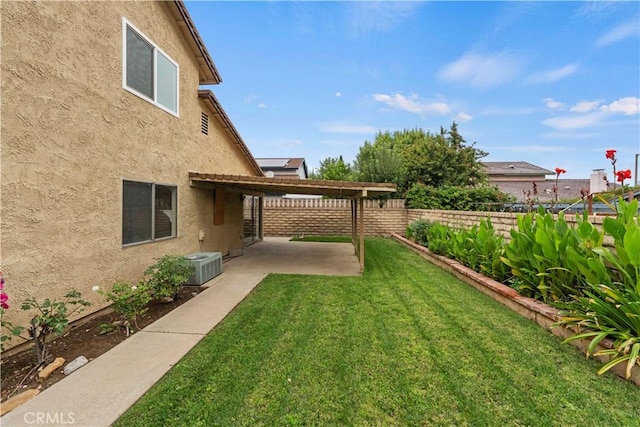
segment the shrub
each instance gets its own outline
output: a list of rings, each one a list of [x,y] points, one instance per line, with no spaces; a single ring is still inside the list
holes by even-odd
[[[167,297],[175,299],[181,287],[189,278],[192,273],[193,267],[191,261],[181,256],[176,256],[166,255],[156,260],[156,263],[147,268],[145,272],[146,282],[154,298],[159,299]]]
[[[477,187],[463,187],[445,186],[435,187],[427,186],[421,183],[414,183],[405,195],[405,206],[410,209],[431,209],[454,210],[498,210],[502,208],[502,204],[513,201],[512,197],[502,192],[496,187],[483,186]]]
[[[37,314],[31,318],[30,325],[27,329],[30,337],[34,342],[34,347],[36,355],[37,366],[44,364],[51,358],[47,346],[48,338],[52,335],[61,335],[69,322],[69,318],[73,313],[82,311],[91,304],[84,300],[80,292],[72,290],[64,294],[64,299],[60,300],[56,299],[52,300],[48,298],[41,302],[32,297],[24,301],[21,306],[22,310],[36,310]]]
[[[420,219],[410,224],[407,228],[407,237],[413,240],[417,243],[421,245],[426,246],[428,241],[428,230],[432,223],[428,220],[424,219]]]
[[[145,283],[141,283],[137,286],[125,281],[119,280],[114,283],[110,291],[99,291],[107,300],[112,303],[111,308],[117,313],[121,315],[121,319],[120,326],[125,328],[127,336],[130,335],[132,324],[138,329],[137,318],[147,312],[149,303],[151,299],[151,291]],[[103,332],[116,327],[111,325],[100,325]]]

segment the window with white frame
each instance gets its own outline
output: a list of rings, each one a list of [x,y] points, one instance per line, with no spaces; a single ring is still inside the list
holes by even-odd
[[[153,241],[176,236],[177,202],[177,186],[124,180],[123,185],[122,241],[124,245]]]
[[[129,91],[178,117],[179,91],[178,79],[179,69],[178,64],[128,21],[123,17],[123,87]]]

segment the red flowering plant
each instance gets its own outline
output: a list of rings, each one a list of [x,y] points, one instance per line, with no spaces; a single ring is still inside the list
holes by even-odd
[[[23,331],[24,327],[14,327],[12,323],[3,319],[6,310],[10,309],[8,302],[9,298],[4,289],[5,283],[5,279],[2,271],[0,269],[0,351],[3,350],[5,342],[11,340],[15,336],[19,336],[22,331]],[[9,332],[5,335],[5,330]]]
[[[615,165],[617,160],[615,156],[617,150],[611,149],[607,150],[605,154],[606,158],[611,160],[612,165],[613,169],[613,176],[616,177],[616,167]],[[614,183],[614,187],[613,189],[615,193],[615,181]]]
[[[621,187],[624,187],[624,180],[627,179],[631,179],[631,170],[621,170],[616,173],[617,177],[617,181],[621,183]]]
[[[556,179],[555,183],[553,187],[553,191],[555,195],[555,201],[557,204],[558,198],[558,184],[559,176],[564,173],[566,173],[566,170],[556,167],[555,169],[556,175]]]

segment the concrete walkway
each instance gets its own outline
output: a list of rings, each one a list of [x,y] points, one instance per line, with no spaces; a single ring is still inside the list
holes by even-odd
[[[359,264],[351,244],[290,242],[285,238],[269,238],[246,249],[244,255],[226,262],[223,267],[224,273],[206,284],[208,289],[81,368],[75,373],[47,389],[30,401],[4,416],[0,420],[2,426],[48,425],[81,426],[110,426],[236,306],[269,273],[293,273],[323,275],[359,275]]]

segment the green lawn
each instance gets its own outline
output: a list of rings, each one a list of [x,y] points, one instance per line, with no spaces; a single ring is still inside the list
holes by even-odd
[[[389,239],[366,239],[366,273],[361,277],[329,277],[286,275],[270,275],[237,308],[117,422],[118,426],[182,425],[197,426],[367,425],[544,426],[640,426],[640,388],[611,375],[596,376],[597,365],[541,328],[466,285]]]

